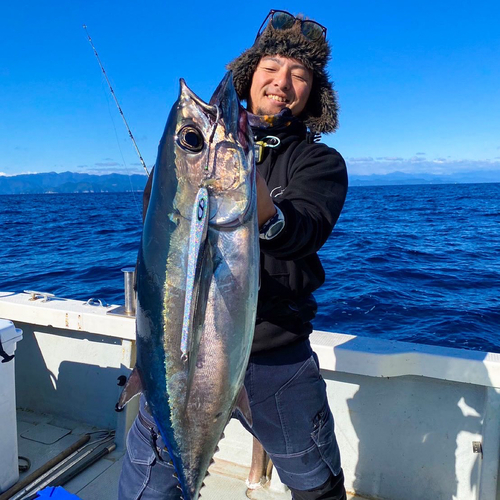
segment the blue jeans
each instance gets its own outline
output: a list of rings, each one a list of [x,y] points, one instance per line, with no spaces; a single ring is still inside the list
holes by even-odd
[[[319,372],[317,357],[311,350],[308,340],[279,349],[251,356],[246,373],[245,382],[253,417],[253,427],[249,429],[241,418],[242,424],[260,441],[272,460],[282,482],[291,489],[293,498],[300,499],[344,500],[345,496],[339,451],[334,431],[334,421],[327,402],[326,385]],[[154,426],[149,415],[144,410],[144,402],[142,398],[140,415],[133,424],[127,439],[127,449],[119,485],[119,500],[178,500],[180,495],[172,466],[158,460],[150,443],[150,432],[145,417]],[[168,454],[161,451],[163,459],[168,460]],[[158,446],[163,447],[160,439]]]
[[[180,491],[177,487],[178,480],[173,476],[175,472],[168,453],[164,450],[165,446],[160,436],[156,442],[156,454],[152,443],[151,428],[158,435],[158,430],[150,414],[145,408],[145,398],[141,394],[140,408],[139,413],[131,427],[127,437],[126,450],[119,482],[118,500],[125,500],[177,500],[181,498]]]

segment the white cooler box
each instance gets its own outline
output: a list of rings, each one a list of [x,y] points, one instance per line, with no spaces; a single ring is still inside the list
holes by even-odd
[[[16,419],[14,354],[17,342],[22,339],[22,331],[16,328],[11,321],[0,319],[0,493],[4,492],[17,482],[19,477],[18,464],[17,426]]]

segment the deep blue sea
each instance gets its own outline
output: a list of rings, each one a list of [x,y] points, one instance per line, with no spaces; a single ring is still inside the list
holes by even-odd
[[[320,253],[327,275],[327,282],[317,293],[319,312],[314,325],[316,329],[365,336],[500,352],[500,184],[458,184],[450,185],[351,187],[343,212],[331,237]],[[84,301],[92,297],[110,304],[123,304],[123,278],[121,268],[135,265],[141,230],[141,195],[136,193],[101,194],[0,195],[0,291],[38,290]]]

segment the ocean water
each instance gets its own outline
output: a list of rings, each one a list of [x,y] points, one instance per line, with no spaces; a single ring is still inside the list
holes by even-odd
[[[357,335],[496,352],[500,352],[500,184],[458,184],[445,185],[350,187],[344,210],[331,237],[320,252],[327,276],[326,284],[315,294],[320,308],[314,324],[316,329]],[[141,232],[141,195],[136,193],[100,194],[64,194],[0,196],[0,291],[35,290],[84,301],[94,298],[109,304],[123,304],[123,268],[135,264]]]

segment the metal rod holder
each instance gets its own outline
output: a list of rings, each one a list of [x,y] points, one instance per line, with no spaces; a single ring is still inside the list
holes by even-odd
[[[126,315],[134,316],[136,312],[136,296],[134,288],[136,271],[135,272],[135,267],[128,267],[121,269],[124,274],[124,290],[125,300],[124,311]]]

